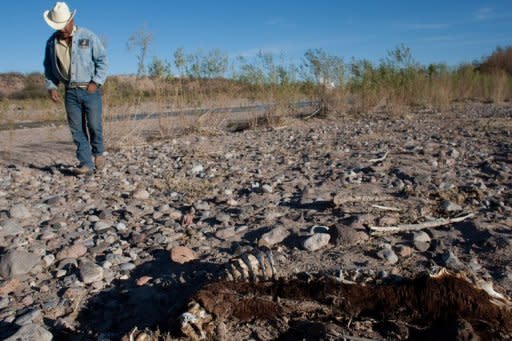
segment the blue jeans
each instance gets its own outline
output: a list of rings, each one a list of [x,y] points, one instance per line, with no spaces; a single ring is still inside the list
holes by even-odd
[[[76,146],[76,154],[81,166],[86,166],[94,170],[95,168],[92,156],[102,155],[104,151],[102,125],[102,100],[100,90],[98,90],[94,93],[90,93],[85,89],[77,88],[66,89],[65,96],[65,106],[67,114],[67,118],[73,140]]]

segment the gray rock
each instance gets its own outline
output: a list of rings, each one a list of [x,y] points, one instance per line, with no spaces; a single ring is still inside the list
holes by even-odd
[[[199,201],[194,204],[194,208],[199,211],[208,211],[210,208],[208,202],[204,201]]]
[[[215,236],[216,237],[222,240],[227,240],[231,239],[236,236],[237,232],[236,233],[235,227],[230,227],[226,228],[216,231]]]
[[[199,164],[195,166],[191,169],[191,173],[195,175],[196,174],[198,174],[204,172],[204,167],[200,164]]]
[[[303,246],[306,250],[311,251],[316,251],[328,245],[330,240],[330,235],[326,233],[316,233],[304,240]]]
[[[449,151],[448,155],[452,158],[455,159],[459,158],[460,154],[461,153],[454,148],[453,148]]]
[[[95,223],[100,221],[101,219],[96,215],[91,215],[86,219],[90,222]]]
[[[147,190],[143,189],[138,189],[133,192],[132,197],[135,199],[142,200],[146,200],[150,198],[150,194]]]
[[[463,208],[459,205],[455,203],[448,200],[444,200],[441,205],[442,209],[446,212],[449,213],[454,212],[458,212],[463,210]]]
[[[9,306],[10,301],[8,296],[3,296],[1,297],[0,298],[0,309],[3,309]]]
[[[452,270],[460,271],[465,269],[465,267],[464,263],[460,261],[456,255],[451,251],[447,251],[443,254],[442,259],[443,262],[445,267]]]
[[[124,263],[120,265],[120,269],[123,271],[130,271],[136,268],[135,264],[131,263]]]
[[[127,229],[127,227],[125,223],[121,222],[120,222],[115,225],[116,230],[122,232],[122,231],[126,231]]]
[[[23,326],[13,335],[4,341],[53,341],[53,335],[47,330],[41,326],[36,324],[29,324],[24,326]]]
[[[59,203],[63,203],[66,201],[65,197],[62,197],[58,195],[54,195],[49,197],[44,200],[44,203],[48,205],[55,205]]]
[[[413,253],[413,249],[411,247],[404,245],[396,245],[395,248],[396,251],[400,257],[404,257],[405,258],[412,256]]]
[[[231,219],[230,215],[225,213],[220,213],[215,216],[215,218],[216,220],[224,224],[225,225],[229,224],[229,223]]]
[[[1,256],[0,263],[0,275],[4,278],[10,278],[24,275],[30,272],[36,265],[40,263],[41,257],[35,254],[24,251],[11,250]]]
[[[420,252],[424,252],[428,250],[430,247],[431,238],[430,237],[427,233],[423,231],[418,231],[420,232],[415,232],[413,235],[413,241],[414,245]]]
[[[342,225],[337,225],[331,232],[334,241],[336,245],[350,246],[359,243],[369,240],[369,236],[364,229],[360,228],[356,228],[352,226]]]
[[[287,237],[291,234],[290,233],[284,226],[279,226],[264,234],[263,234],[259,240],[258,245],[261,246],[265,246],[270,247],[281,242]]]
[[[110,253],[112,254],[108,254],[105,259],[111,264],[113,265],[117,265],[130,262],[132,258],[121,255],[115,254]]]
[[[75,259],[80,257],[86,254],[87,252],[87,248],[83,243],[77,242],[76,243],[68,247],[64,247],[62,250],[57,253],[56,258],[57,260],[61,260],[70,258]]]
[[[18,204],[13,206],[12,206],[9,211],[9,215],[13,218],[22,220],[30,218],[32,215],[28,208],[24,205],[22,204]]]
[[[377,256],[380,258],[384,260],[389,264],[396,264],[398,261],[398,257],[389,244],[385,244],[381,250],[377,252]]]
[[[16,318],[16,319],[14,323],[21,326],[30,324],[34,323],[38,323],[42,322],[43,318],[42,311],[39,309],[34,309]]]
[[[54,262],[55,260],[55,256],[52,254],[48,254],[50,255],[45,255],[43,258],[44,263],[46,267],[47,267],[51,266]]]
[[[24,229],[17,224],[14,220],[9,220],[2,222],[0,225],[0,237],[15,236],[23,233]]]
[[[80,264],[79,270],[80,268],[80,273],[82,280],[85,284],[88,284],[100,281],[103,279],[103,268],[100,266],[92,262],[88,261],[85,261]]]
[[[108,229],[112,226],[111,224],[104,221],[97,221],[94,225],[94,229],[96,232],[100,232],[104,231]]]
[[[264,184],[261,188],[264,193],[271,193],[273,192],[273,188],[272,186],[268,184]]]

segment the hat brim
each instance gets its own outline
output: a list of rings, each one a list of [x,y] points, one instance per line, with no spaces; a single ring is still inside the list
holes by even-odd
[[[44,18],[47,24],[52,28],[56,30],[62,30],[69,22],[69,21],[73,19],[76,13],[76,8],[71,14],[67,21],[60,23],[53,21],[49,18],[49,14],[50,10],[46,10],[43,15]]]

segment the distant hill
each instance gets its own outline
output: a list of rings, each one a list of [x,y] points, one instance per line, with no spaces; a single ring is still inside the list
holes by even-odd
[[[6,96],[9,96],[24,89],[25,88],[27,76],[23,74],[17,73],[4,73],[0,75],[0,93]]]

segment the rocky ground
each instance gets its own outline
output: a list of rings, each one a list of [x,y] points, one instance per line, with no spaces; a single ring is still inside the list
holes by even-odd
[[[178,318],[192,295],[217,276],[223,264],[257,248],[270,248],[279,277],[323,275],[357,281],[381,281],[411,278],[440,266],[492,282],[497,292],[512,296],[512,107],[466,103],[445,114],[423,111],[390,118],[385,113],[358,117],[314,118],[307,121],[286,121],[274,127],[261,127],[236,133],[192,134],[109,152],[106,170],[87,178],[71,176],[68,163],[28,164],[4,161],[0,173],[0,338],[18,337],[33,340],[68,339],[116,340],[146,328],[179,338]],[[409,325],[385,328],[373,317],[357,316],[349,321],[332,318],[315,323],[338,326],[336,334],[326,327],[321,334],[301,334],[299,312],[275,323],[256,318],[243,321],[227,318],[214,334],[221,339],[273,339],[281,337],[320,339],[407,339]],[[375,233],[371,227],[422,223],[469,215],[466,220],[414,231]]]

